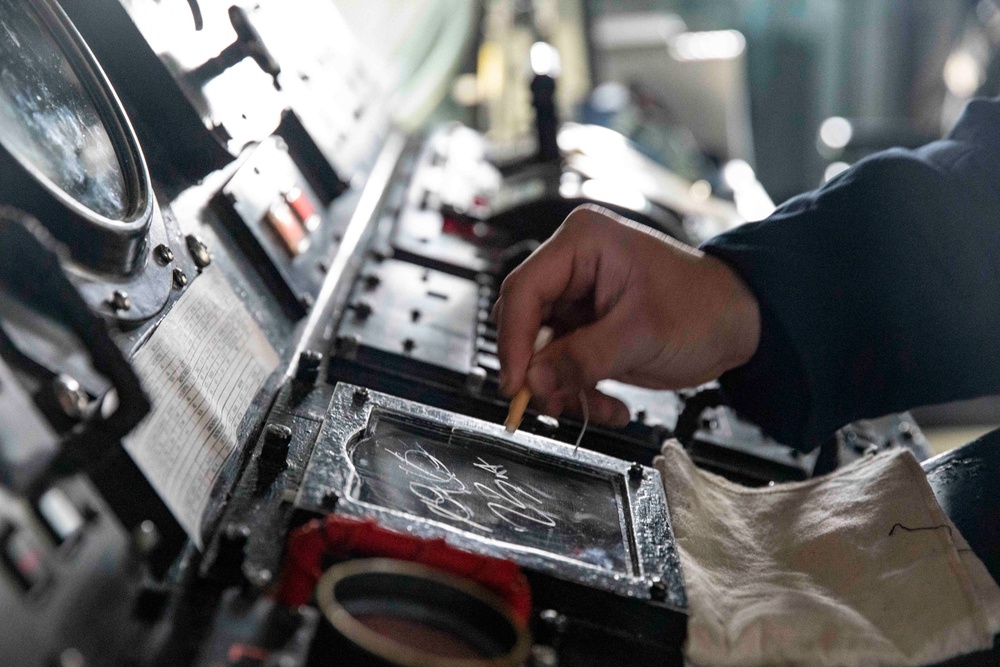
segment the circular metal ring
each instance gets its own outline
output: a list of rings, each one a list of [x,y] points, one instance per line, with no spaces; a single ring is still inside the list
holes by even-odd
[[[354,654],[355,664],[388,665],[404,667],[513,667],[525,664],[531,644],[527,629],[518,625],[501,601],[489,591],[467,580],[424,565],[391,559],[364,559],[344,562],[328,569],[317,584],[316,597],[319,607],[336,634]]]

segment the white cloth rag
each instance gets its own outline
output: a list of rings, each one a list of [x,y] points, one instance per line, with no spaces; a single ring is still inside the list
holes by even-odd
[[[655,462],[662,475],[683,570],[689,605],[688,636],[684,651],[687,663],[701,667],[720,665],[923,665],[992,646],[994,636],[1000,629],[1000,590],[938,504],[918,462],[908,450],[896,450],[866,458],[822,478],[762,488],[746,488],[696,468],[679,443],[668,442]]]

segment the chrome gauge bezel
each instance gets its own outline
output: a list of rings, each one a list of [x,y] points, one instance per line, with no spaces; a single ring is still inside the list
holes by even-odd
[[[69,249],[70,263],[67,267],[93,310],[120,320],[143,320],[159,312],[169,297],[173,269],[153,259],[152,253],[157,246],[168,242],[166,229],[153,192],[150,174],[136,135],[121,103],[95,57],[61,8],[52,0],[26,0],[24,10],[32,13],[58,46],[92,102],[111,140],[125,184],[128,212],[120,219],[108,218],[79,202],[57,185],[36,166],[20,158],[0,142],[0,201],[23,209],[35,216]],[[110,298],[116,290],[129,293],[129,308],[115,307]]]

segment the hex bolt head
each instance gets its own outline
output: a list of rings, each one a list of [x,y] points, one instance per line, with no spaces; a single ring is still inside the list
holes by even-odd
[[[649,591],[651,599],[655,601],[665,601],[667,597],[667,588],[665,583],[661,579],[657,578],[651,582]]]
[[[158,244],[154,250],[154,255],[157,261],[163,265],[171,263],[174,259],[174,254],[171,248],[165,244]]]
[[[643,479],[644,473],[644,469],[642,465],[637,462],[633,462],[630,467],[628,472],[629,478],[635,481],[639,481]]]
[[[186,274],[182,269],[178,268],[174,268],[173,273],[173,284],[175,288],[180,289],[184,288],[188,282],[188,278]]]
[[[196,266],[200,269],[204,268],[211,264],[212,258],[208,247],[202,239],[195,235],[190,234],[185,237],[186,244]]]
[[[112,308],[117,311],[127,311],[132,307],[128,293],[122,290],[115,290],[112,294],[109,300],[109,303]]]

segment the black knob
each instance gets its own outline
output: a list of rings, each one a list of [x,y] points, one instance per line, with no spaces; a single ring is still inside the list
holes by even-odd
[[[557,141],[558,119],[555,101],[556,79],[548,74],[536,74],[532,80],[530,87],[532,95],[532,103],[535,113],[535,128],[538,145],[537,157],[539,161],[557,161],[560,157]]]

